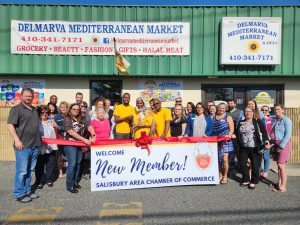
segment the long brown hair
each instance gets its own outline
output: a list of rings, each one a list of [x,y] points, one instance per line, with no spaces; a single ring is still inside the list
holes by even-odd
[[[254,112],[254,116],[256,119],[260,119],[260,115],[257,104],[256,100],[253,98],[251,100],[250,98],[247,102],[247,107],[248,105],[249,102],[251,102],[249,101],[254,102],[255,106]]]
[[[101,97],[97,99],[95,103],[95,112],[97,112],[98,108],[98,102],[102,101],[103,103],[103,107],[104,109],[106,105],[105,101],[105,98],[103,97]]]
[[[72,119],[71,111],[74,106],[78,106],[79,108],[79,113],[77,118],[76,118],[78,123],[82,124],[80,123],[82,123],[84,119],[81,113],[80,106],[80,104],[76,103],[74,103],[70,105],[68,113],[68,116]]]

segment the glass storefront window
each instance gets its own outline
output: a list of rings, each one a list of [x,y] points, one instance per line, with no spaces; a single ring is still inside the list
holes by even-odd
[[[226,101],[233,98],[233,88],[208,88],[206,92],[206,99],[209,101]]]
[[[121,103],[122,99],[121,97],[122,87],[122,81],[118,80],[99,80],[95,81],[91,81],[91,105],[94,105],[95,101],[100,97],[103,97],[111,100],[111,105],[112,105],[116,102],[117,102]]]
[[[204,94],[202,96],[202,102],[206,103],[209,101],[226,101],[229,99],[235,99],[237,103],[237,108],[241,109],[245,108],[248,100],[253,98],[257,101],[259,109],[264,105],[268,105],[272,109],[274,105],[279,103],[283,104],[283,91],[284,87],[281,84],[269,86],[270,85],[256,84],[247,84],[220,85],[206,84],[201,86]]]

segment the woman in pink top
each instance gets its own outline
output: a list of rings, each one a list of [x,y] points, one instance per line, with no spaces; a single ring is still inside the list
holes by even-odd
[[[109,139],[110,135],[110,125],[109,120],[104,118],[105,114],[105,112],[103,108],[98,108],[97,115],[97,119],[91,121],[91,126],[94,128],[96,137],[96,142],[102,140]]]

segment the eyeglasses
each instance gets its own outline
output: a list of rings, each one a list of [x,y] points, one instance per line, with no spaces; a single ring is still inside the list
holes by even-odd
[[[80,111],[79,107],[78,109],[76,108],[71,109],[74,111]]]
[[[82,108],[87,108],[87,106],[83,105],[79,106]]]

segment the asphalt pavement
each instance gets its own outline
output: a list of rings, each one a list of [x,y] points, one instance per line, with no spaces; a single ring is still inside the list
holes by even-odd
[[[276,173],[270,172],[267,180],[262,180],[253,191],[239,186],[241,174],[232,175],[227,185],[197,186],[186,186],[140,189],[111,191],[90,192],[90,182],[85,180],[81,182],[82,188],[78,194],[71,194],[65,190],[65,178],[58,179],[52,188],[46,186],[37,192],[41,197],[27,204],[23,204],[15,201],[12,195],[14,171],[14,162],[0,162],[0,224],[63,224],[136,225],[148,224],[165,225],[219,224],[265,224],[280,225],[292,224],[296,225],[300,224],[300,176],[299,178],[300,165],[293,165],[289,166],[295,173],[289,173],[288,182],[288,193],[272,192],[269,184],[276,181]]]

